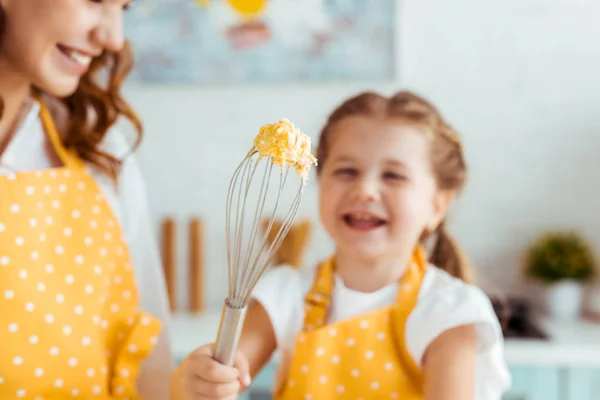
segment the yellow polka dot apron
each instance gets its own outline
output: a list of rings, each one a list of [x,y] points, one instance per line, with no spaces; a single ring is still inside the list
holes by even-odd
[[[76,155],[63,147],[48,109],[41,103],[41,117],[48,136],[64,167],[0,175],[0,399],[62,399],[66,398],[109,399],[137,398],[136,380],[141,362],[150,352],[162,327],[157,319],[138,310],[138,297],[130,258],[119,224],[96,182]]]
[[[334,260],[330,259],[319,266],[312,288],[305,298],[306,313],[303,330],[297,337],[287,376],[275,393],[275,398],[279,400],[304,399],[394,399],[411,400],[423,398],[423,372],[411,357],[405,344],[404,335],[407,318],[417,302],[418,292],[425,273],[427,263],[422,248],[416,248],[408,270],[401,280],[395,304],[352,318],[325,325],[334,281]]]

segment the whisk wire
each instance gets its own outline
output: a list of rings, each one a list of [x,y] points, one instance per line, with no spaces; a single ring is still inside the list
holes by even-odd
[[[240,252],[243,235],[243,225],[245,210],[244,204],[247,198],[249,189],[256,168],[250,168],[252,165],[252,156],[256,153],[254,152],[247,155],[235,171],[230,183],[227,197],[226,214],[226,235],[227,245],[228,277],[231,284],[228,301],[232,307],[238,302],[238,282],[240,263]],[[236,206],[234,230],[235,244],[232,253],[231,239],[232,234],[231,230],[232,226],[231,222],[232,206],[235,199]],[[241,187],[247,187],[243,194],[244,198],[243,203],[236,195],[241,196],[235,189],[238,187],[238,182],[241,178]]]
[[[237,238],[235,246],[235,252],[236,256],[235,261],[235,274],[234,287],[230,296],[231,304],[236,307],[242,307],[242,302],[238,293],[243,290],[243,280],[240,274],[240,268],[244,265],[241,263],[242,251],[242,246],[244,235],[244,226],[246,210],[245,206],[247,202],[248,196],[257,165],[252,163],[252,156],[255,154],[251,154],[246,164],[244,177],[247,179],[241,182],[246,184],[242,186],[243,199],[238,199],[238,209],[241,208],[241,214],[237,214],[235,229],[237,234]]]
[[[293,223],[300,207],[302,195],[301,188],[300,188],[296,196],[293,204],[289,213],[284,220],[275,238],[272,242],[271,245],[259,267],[253,271],[254,275],[247,286],[246,291],[243,295],[245,304],[249,301],[253,289],[262,275],[263,270],[266,268],[271,261],[275,253],[276,248],[277,250],[289,232],[293,225]]]
[[[257,281],[257,277],[260,277],[270,262],[273,256],[275,247],[272,242],[271,245],[266,253],[264,252],[265,248],[269,243],[269,234],[274,224],[276,215],[284,185],[288,175],[289,167],[280,171],[280,181],[274,206],[272,211],[271,216],[268,220],[268,225],[265,230],[262,241],[255,259],[252,265],[248,264],[246,269],[251,272],[250,274],[250,278],[247,282],[246,289],[242,296],[242,297],[247,304],[252,289],[255,285]],[[258,236],[258,222],[256,226],[256,231],[253,232],[254,237]],[[280,234],[284,227],[280,226],[278,234]],[[292,210],[294,209],[294,205],[292,205]]]
[[[241,170],[244,165],[243,161],[235,170],[229,185],[226,202],[226,243],[231,243],[231,211],[233,202],[234,188],[236,184]],[[228,281],[232,282],[234,275],[231,250],[231,246],[226,246],[227,252],[228,276]]]
[[[270,232],[274,223],[276,214],[284,184],[286,179],[289,168],[285,168],[285,174],[283,168],[280,172],[280,182],[275,201],[272,211],[268,226],[265,230],[265,234],[263,237],[262,243],[258,251],[258,256],[254,261],[249,269],[254,271],[259,263],[260,257],[265,248],[268,243],[268,235]],[[256,224],[252,233],[255,239],[258,235],[258,230],[259,226],[260,216],[262,216],[264,207],[261,207],[260,212],[259,218],[256,220]]]
[[[264,173],[254,215],[254,220],[251,229],[249,233],[250,237],[250,243],[246,254],[243,272],[238,282],[242,288],[241,292],[236,292],[237,298],[242,299],[242,303],[245,303],[244,299],[243,290],[245,286],[243,282],[248,282],[249,276],[252,276],[252,269],[248,267],[250,264],[253,254],[252,249],[254,248],[256,239],[258,235],[258,229],[260,222],[260,218],[263,213],[264,207],[267,197],[269,182],[273,166],[271,163],[267,163]],[[249,192],[251,181],[247,183],[246,191]],[[256,171],[258,164],[258,160],[254,166],[253,171]],[[245,197],[243,207],[245,210],[246,201]],[[236,250],[241,251],[241,246]],[[240,228],[243,229],[243,221]]]

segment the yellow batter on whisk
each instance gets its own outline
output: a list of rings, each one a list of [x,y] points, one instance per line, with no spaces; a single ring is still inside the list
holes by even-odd
[[[260,129],[254,140],[252,151],[257,150],[261,157],[272,157],[274,164],[282,166],[290,165],[295,168],[300,178],[305,179],[307,176],[311,166],[317,164],[317,160],[311,153],[311,142],[310,138],[299,130],[289,120],[284,118],[278,122],[264,125]]]

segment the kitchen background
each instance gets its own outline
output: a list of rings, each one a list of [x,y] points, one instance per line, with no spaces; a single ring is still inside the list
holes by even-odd
[[[548,228],[576,228],[600,249],[600,163],[598,157],[600,146],[600,2],[592,0],[421,0],[398,2],[394,70],[396,78],[389,82],[329,82],[309,81],[255,84],[130,83],[125,92],[145,123],[145,138],[137,156],[147,182],[150,204],[158,236],[162,217],[171,216],[178,221],[178,301],[186,303],[187,219],[193,215],[204,219],[206,234],[206,296],[209,306],[219,307],[226,292],[225,199],[231,174],[246,153],[259,126],[286,116],[316,141],[327,113],[345,97],[365,89],[375,89],[387,94],[406,87],[431,99],[461,133],[470,170],[467,187],[451,217],[451,229],[470,256],[484,284],[510,294],[531,292],[518,273],[521,255],[534,238]],[[306,264],[311,265],[332,251],[328,239],[318,225],[306,252]],[[311,217],[317,225],[317,180],[310,180],[299,216]]]
[[[179,311],[187,307],[188,219],[194,217],[202,218],[205,231],[204,254],[205,276],[203,291],[207,310],[219,310],[228,289],[225,238],[225,200],[231,173],[246,153],[259,126],[286,116],[315,140],[329,111],[345,97],[369,88],[388,94],[400,89],[410,89],[432,100],[462,135],[470,170],[468,185],[451,216],[451,229],[474,263],[483,289],[531,299],[540,306],[545,303],[541,286],[527,283],[520,274],[523,254],[539,235],[550,229],[575,229],[589,240],[595,251],[600,250],[600,163],[597,158],[600,148],[600,2],[595,0],[414,0],[397,2],[391,80],[292,80],[273,82],[179,82],[170,78],[163,82],[131,82],[125,92],[145,123],[145,138],[137,156],[147,182],[151,210],[158,242],[163,218],[172,217],[177,223],[177,299]],[[591,400],[600,394],[600,388],[590,374],[577,375],[577,371],[592,364],[532,359],[530,363],[523,361],[534,353],[522,353],[530,347],[517,347],[513,354],[522,354],[521,364],[531,369],[515,372],[515,384],[524,387],[514,399],[588,399],[573,388],[586,386]],[[308,217],[316,224],[304,260],[309,266],[331,253],[331,245],[317,221],[317,183],[313,176],[307,187],[299,218]],[[571,355],[580,349],[541,347],[542,352]],[[598,345],[600,338],[586,330],[583,337],[572,336],[570,341],[585,343],[584,337]],[[558,381],[570,383],[550,393],[548,382]],[[189,55],[188,72],[195,69],[193,55]],[[288,8],[300,2],[289,1]],[[567,365],[570,369],[553,369]],[[359,47],[351,50],[360,55]]]

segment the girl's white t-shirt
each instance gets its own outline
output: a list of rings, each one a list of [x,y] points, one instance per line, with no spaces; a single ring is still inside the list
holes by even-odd
[[[169,396],[169,384],[173,366],[170,344],[168,299],[160,257],[149,214],[144,180],[135,157],[130,155],[124,159],[117,188],[110,178],[92,165],[88,165],[90,172],[95,179],[116,216],[119,222],[130,251],[140,296],[141,309],[155,316],[163,322],[163,330],[153,351],[143,362],[139,378],[140,395],[149,400],[167,400]],[[0,174],[7,174],[10,170],[21,171],[41,170],[54,167],[47,151],[49,143],[39,113],[39,103],[32,102],[31,107],[22,121],[9,145],[1,158],[3,168],[0,168]],[[102,150],[120,159],[124,158],[130,151],[130,146],[118,130],[112,128],[107,134],[101,146]]]
[[[500,325],[489,299],[480,289],[473,285],[467,284],[433,265],[429,265],[419,292],[417,304],[407,321],[405,340],[408,350],[417,364],[421,365],[422,358],[429,344],[444,331],[454,327],[466,324],[475,324],[477,328],[478,349],[475,375],[475,400],[499,400],[510,386],[511,380],[503,355],[503,337]],[[253,291],[253,298],[260,302],[269,316],[274,329],[278,347],[277,351],[281,359],[278,375],[284,374],[283,367],[289,363],[297,334],[301,331],[304,319],[304,298],[312,286],[316,268],[303,268],[297,269],[287,266],[278,266],[267,271]],[[336,275],[328,323],[332,323],[360,315],[392,304],[396,299],[398,284],[393,284],[370,293],[358,292],[345,287],[341,278]]]

